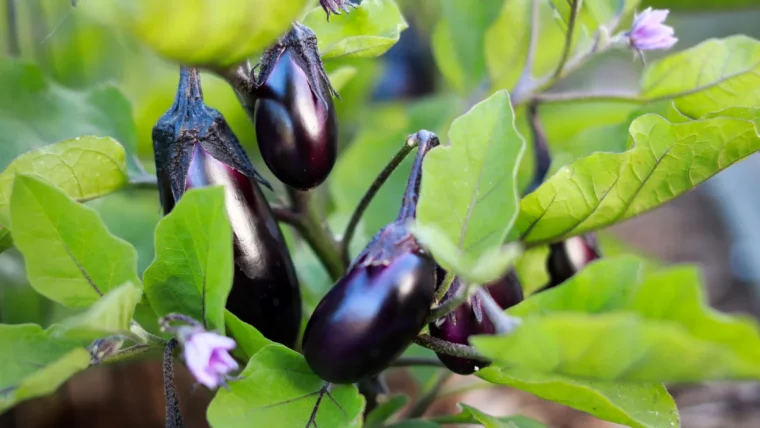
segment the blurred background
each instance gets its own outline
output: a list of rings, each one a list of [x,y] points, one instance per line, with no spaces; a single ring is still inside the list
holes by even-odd
[[[174,100],[178,66],[162,60],[127,34],[115,30],[86,14],[87,0],[73,8],[69,0],[15,0],[0,0],[0,75],[7,78],[0,81],[0,168],[4,168],[16,155],[41,145],[81,135],[109,133],[126,145],[133,143],[146,170],[153,172],[151,128]],[[444,135],[448,122],[460,112],[451,100],[459,97],[441,75],[430,48],[430,36],[440,13],[439,0],[397,0],[411,26],[388,53],[376,60],[339,60],[326,63],[329,72],[349,65],[358,71],[341,90],[342,102],[337,103],[343,151],[331,182],[321,188],[327,214],[350,202],[344,195],[361,195],[374,177],[363,166],[374,161],[373,171],[383,167],[377,160],[390,158],[406,135],[424,127]],[[703,270],[710,303],[720,310],[760,316],[760,196],[754,184],[760,182],[760,158],[754,156],[670,204],[601,233],[603,248],[606,253],[636,252],[666,263],[696,262]],[[1,427],[154,427],[163,427],[164,409],[160,362],[157,355],[133,363],[97,367],[77,375],[52,396],[28,401],[0,417]],[[708,38],[744,34],[760,39],[760,0],[646,0],[641,5],[672,9],[668,24],[673,26],[679,39],[676,49],[686,49]],[[671,387],[686,428],[760,427],[760,385],[731,383]],[[446,382],[447,397],[430,408],[431,414],[454,412],[457,401],[465,401],[495,415],[519,413],[541,420],[552,427],[605,427],[614,425],[523,393],[503,388],[481,389],[473,378],[450,377]],[[139,268],[141,273],[153,260],[153,229],[161,214],[154,190],[129,190],[87,203],[99,211],[112,232],[133,243],[139,251]],[[22,257],[13,249],[0,254],[0,323],[36,322],[46,326],[72,314],[71,310],[38,296],[26,282]],[[542,109],[542,118],[554,156],[571,153],[579,142],[579,126],[593,126],[604,115],[618,116],[621,123],[637,106],[590,106],[585,110]],[[628,52],[615,52],[598,59],[557,88],[635,88],[643,65]],[[258,160],[254,129],[228,85],[211,74],[203,74],[205,102],[221,111],[264,174],[269,173]],[[188,427],[206,427],[204,414],[211,394],[197,387],[183,370],[178,376],[181,403]],[[373,214],[364,221],[364,234],[370,236],[397,210],[399,190],[405,182],[403,167],[373,204]],[[433,374],[422,369],[416,371],[394,370],[387,379],[391,389],[415,396]],[[310,255],[297,247],[294,255],[309,260],[313,270],[299,273],[315,295],[329,285]],[[22,74],[9,75],[7,63],[13,56],[30,65]],[[31,122],[38,135],[14,134],[14,121]],[[61,100],[77,103],[94,102],[98,106],[70,111]],[[108,90],[116,86],[123,97]],[[655,53],[645,59],[657,60]]]

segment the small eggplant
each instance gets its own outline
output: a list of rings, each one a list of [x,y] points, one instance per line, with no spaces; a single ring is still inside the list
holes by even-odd
[[[429,324],[430,336],[458,344],[469,345],[469,336],[484,334],[496,334],[496,329],[493,323],[484,310],[480,295],[477,294],[445,316]],[[489,294],[501,309],[506,309],[519,303],[524,299],[521,284],[514,270],[510,270],[506,275],[484,286],[483,291]],[[463,375],[469,375],[489,365],[489,361],[474,360],[437,353],[439,360],[452,372]],[[448,290],[444,299],[453,298],[463,285],[457,276]],[[439,282],[445,275],[445,271],[439,268]]]
[[[326,179],[333,167],[337,157],[338,123],[331,96],[337,95],[330,83],[319,55],[316,36],[310,29],[295,23],[293,29],[262,56],[262,67],[256,82],[258,103],[255,113],[255,129],[262,158],[273,174],[286,185],[301,190],[306,190],[316,187]]]
[[[303,351],[309,366],[324,380],[334,383],[353,383],[375,375],[390,365],[411,343],[424,326],[434,298],[436,265],[431,256],[424,251],[406,227],[407,220],[415,218],[423,158],[427,151],[439,143],[435,135],[421,130],[414,138],[419,138],[418,151],[397,220],[381,229],[369,244],[352,263],[347,272],[323,298],[310,318],[304,334]]]
[[[204,104],[198,70],[182,68],[177,96],[174,105],[158,122],[152,131],[160,196],[164,213],[168,214],[187,189],[222,184],[225,189],[226,210],[231,223],[234,239],[235,268],[233,285],[227,301],[227,308],[240,319],[256,327],[265,337],[290,347],[295,346],[301,322],[301,297],[296,275],[284,239],[268,204],[257,183],[268,185],[257,173],[233,133],[220,113]]]
[[[546,265],[550,280],[548,284],[536,291],[537,292],[543,291],[557,286],[569,279],[589,263],[601,257],[601,255],[595,235],[592,232],[587,234],[571,237],[564,241],[554,243],[550,245],[550,253],[547,259]]]

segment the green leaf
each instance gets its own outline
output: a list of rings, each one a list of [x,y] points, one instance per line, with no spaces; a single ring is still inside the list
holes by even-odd
[[[56,332],[67,338],[74,340],[93,340],[115,334],[123,334],[129,331],[130,323],[135,312],[136,307],[142,296],[142,289],[131,283],[127,283],[110,291],[84,312],[64,321],[62,328]]]
[[[144,276],[145,290],[151,305],[160,317],[173,312],[181,313],[203,321],[209,328],[224,332],[225,322],[225,304],[233,281],[233,248],[232,233],[225,206],[225,189],[220,186],[190,190],[183,195],[170,214],[163,218],[157,226],[155,240],[156,258],[146,271]]]
[[[187,65],[229,66],[234,65],[267,48],[289,29],[291,23],[299,18],[309,0],[270,1],[266,0],[202,0],[189,3],[183,0],[166,0],[159,2],[151,0],[117,0],[109,2],[91,2],[87,6],[102,19],[114,24],[127,25],[138,38],[164,57]]]
[[[461,251],[437,228],[411,224],[409,228],[423,246],[434,255],[436,262],[455,273],[469,283],[478,284],[484,284],[492,281],[504,275],[513,264],[520,254],[521,250],[519,245],[509,245],[502,247],[496,247],[484,253],[477,258],[470,254]]]
[[[13,239],[8,229],[4,227],[0,226],[0,254],[13,246]]]
[[[394,0],[364,0],[359,6],[353,9],[350,13],[331,16],[329,23],[325,18],[325,11],[320,7],[315,8],[304,18],[304,25],[312,29],[317,36],[320,53],[324,59],[330,59],[352,57],[374,57],[382,55],[399,40],[400,33],[409,27]]]
[[[515,225],[515,231],[519,231],[520,239],[533,244],[557,241],[607,226],[637,215],[660,205],[693,188],[717,173],[760,149],[760,139],[756,123],[748,120],[721,117],[681,123],[672,123],[656,115],[646,115],[634,120],[629,129],[635,145],[631,150],[619,154],[607,153],[596,153],[567,165],[521,201],[520,214]]]
[[[21,325],[0,325],[0,341],[3,345],[0,349],[0,359],[3,363],[0,367],[0,413],[24,400],[52,393],[70,377],[79,371],[87,368],[90,362],[89,352],[72,342],[51,339],[51,330],[45,331],[39,325],[29,324]]]
[[[514,221],[517,212],[518,200],[516,184],[516,173],[525,145],[523,139],[515,129],[513,112],[507,91],[500,91],[472,108],[469,112],[454,121],[449,131],[450,145],[442,145],[431,150],[426,156],[423,166],[423,178],[417,212],[417,222],[423,227],[436,227],[468,257],[475,260],[501,246]],[[451,269],[446,260],[439,260],[444,268]]]
[[[358,71],[357,67],[345,66],[339,68],[334,71],[330,72],[328,76],[331,84],[336,91],[340,92],[343,87],[351,81]]]
[[[529,248],[515,261],[515,270],[520,280],[524,295],[527,296],[535,291],[548,284],[550,280],[546,265],[549,254],[549,247],[545,245]]]
[[[0,80],[6,90],[0,92],[0,141],[0,166],[5,167],[9,161],[30,150],[40,148],[60,141],[74,139],[83,135],[109,136],[120,142],[126,148],[129,171],[137,174],[143,170],[136,160],[136,133],[129,101],[119,90],[111,86],[100,86],[88,91],[75,91],[61,87],[49,81],[38,66],[24,63],[8,58],[0,58]],[[71,162],[77,158],[66,158]],[[91,154],[83,158],[90,159]]]
[[[495,366],[491,366],[479,371],[477,375],[486,381],[515,388],[532,394],[544,399],[556,402],[588,413],[598,418],[634,428],[680,427],[678,412],[675,403],[663,385],[656,384],[636,383],[611,383],[569,378],[561,376],[531,373]]]
[[[416,419],[411,419],[409,420],[405,420],[389,425],[388,428],[437,428],[441,426],[437,423],[426,420]]]
[[[637,257],[624,257],[616,259],[609,258],[592,263],[561,286],[536,295],[507,311],[524,319],[523,325],[509,336],[472,338],[471,342],[486,355],[512,367],[534,371],[608,380],[631,381],[690,381],[719,379],[760,378],[760,333],[753,320],[724,315],[708,308],[700,291],[700,274],[691,267],[656,269]]]
[[[314,411],[316,425],[324,427],[360,427],[362,423],[362,414],[364,407],[364,399],[353,385],[332,385],[329,389],[329,394],[320,395],[325,382],[311,371],[303,356],[281,345],[270,345],[255,354],[241,374],[241,380],[230,382],[229,389],[220,389],[209,406],[207,413],[207,419],[212,427],[234,428],[239,427],[251,427],[251,420],[262,426],[293,427],[305,427]]]
[[[10,208],[11,228],[16,246],[24,256],[28,278],[32,286],[40,293],[52,300],[74,308],[90,306],[106,293],[127,282],[141,284],[136,272],[137,255],[133,246],[111,234],[107,229],[95,211],[68,198],[63,192],[36,178],[17,175],[14,181]]]
[[[459,405],[463,412],[458,414],[434,419],[436,422],[451,424],[455,423],[464,424],[479,424],[486,428],[546,428],[546,425],[532,419],[522,416],[497,417],[489,415],[473,407],[460,402]]]
[[[370,412],[365,421],[364,428],[381,428],[397,413],[409,403],[409,397],[402,394],[391,396],[387,401],[386,401],[378,405],[375,409]]]
[[[9,206],[14,177],[19,174],[37,177],[50,183],[60,189],[70,197],[79,201],[84,201],[102,196],[115,191],[127,184],[126,155],[123,147],[116,141],[110,138],[92,137],[77,137],[24,153],[11,162],[9,166],[0,174],[0,224],[9,225]]]
[[[228,310],[225,310],[224,315],[225,324],[228,330],[228,336],[232,337],[238,345],[234,352],[239,355],[245,360],[249,360],[252,357],[259,351],[273,342],[265,338],[257,329],[241,320]]]
[[[708,113],[718,111],[730,107],[754,107],[760,104],[760,45],[760,41],[742,35],[738,35],[722,39],[710,39],[694,47],[667,57],[648,66],[642,79],[641,96],[647,99],[658,99],[675,98],[675,106],[682,113],[692,118],[699,118]]]

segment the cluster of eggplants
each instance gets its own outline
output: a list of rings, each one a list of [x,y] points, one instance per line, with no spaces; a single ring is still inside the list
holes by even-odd
[[[426,131],[421,131],[414,136],[418,142],[418,151],[402,201],[402,206],[396,221],[382,228],[351,264],[346,273],[323,298],[316,308],[307,325],[302,345],[305,358],[313,370],[324,380],[335,383],[353,383],[376,374],[389,366],[411,343],[424,326],[434,299],[436,264],[430,255],[423,250],[406,226],[408,220],[415,218],[424,155],[439,143],[435,135]]]
[[[233,285],[227,301],[227,308],[240,319],[254,326],[267,338],[293,348],[299,332],[302,314],[300,291],[295,271],[282,234],[259,185],[270,186],[257,173],[234,134],[221,114],[204,103],[198,70],[182,67],[180,73],[179,86],[174,104],[153,128],[153,142],[160,199],[165,214],[169,213],[187,189],[221,184],[225,189],[226,208],[234,236],[235,273]]]
[[[337,156],[338,125],[332,97],[337,94],[330,84],[319,55],[316,36],[310,29],[295,22],[291,30],[263,54],[259,74],[255,81],[254,96],[258,99],[254,115],[255,129],[262,158],[273,174],[286,185],[302,191],[316,187],[325,180],[334,166]]]
[[[457,344],[468,345],[470,336],[497,333],[494,324],[484,311],[480,296],[476,294],[467,301],[448,314],[428,325],[431,336],[440,339]],[[514,270],[510,270],[506,275],[483,286],[484,292],[489,294],[501,309],[506,309],[520,303],[523,299],[523,293],[521,284]],[[447,354],[437,353],[439,360],[452,372],[463,375],[469,375],[489,365],[489,361],[476,360],[452,356]],[[454,297],[460,288],[464,286],[459,277],[455,277],[444,297],[444,301]],[[446,274],[442,268],[438,267],[439,286]]]

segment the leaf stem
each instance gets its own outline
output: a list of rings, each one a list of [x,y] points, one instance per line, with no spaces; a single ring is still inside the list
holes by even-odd
[[[418,140],[414,138],[408,138],[404,144],[378,175],[364,195],[355,209],[346,228],[341,241],[341,256],[345,264],[349,265],[349,247],[357,226],[362,216],[377,193],[395,170],[412,150],[418,145]]]
[[[434,299],[435,297],[435,302],[442,302],[451,286],[456,276],[453,271],[446,271],[446,275],[440,285],[435,292]]]
[[[565,42],[561,58],[554,73],[553,78],[557,78],[561,75],[571,51],[575,24],[576,23],[580,2],[577,0],[571,0],[570,8],[571,8],[565,40]]]
[[[6,15],[7,23],[8,45],[8,52],[10,57],[18,57],[20,54],[20,46],[18,36],[18,31],[16,7],[15,0],[6,0]]]
[[[438,398],[438,394],[442,387],[454,373],[440,371],[437,374],[438,377],[435,382],[414,404],[405,414],[405,419],[412,419],[421,417],[433,403]]]
[[[174,362],[173,353],[178,344],[177,339],[172,339],[166,343],[164,352],[163,361],[164,391],[165,395],[165,409],[166,413],[165,428],[184,428],[184,424],[179,404],[179,400],[176,391],[176,386],[174,380]]]
[[[530,88],[532,77],[532,71],[535,60],[535,55],[538,43],[540,23],[539,4],[539,0],[532,0],[531,5],[531,30],[529,44],[523,69],[519,78],[512,91],[513,97],[519,98],[518,94],[521,94]]]
[[[476,349],[471,346],[453,343],[426,335],[426,333],[415,337],[415,343],[432,351],[456,357],[479,360],[488,361],[488,359],[479,353]]]
[[[562,103],[582,101],[602,101],[641,104],[659,100],[657,99],[647,99],[632,91],[607,90],[601,91],[572,91],[553,93],[548,93],[536,94],[531,98],[537,102],[544,103]],[[666,98],[675,98],[682,95],[677,93],[675,96],[669,96]]]
[[[130,324],[130,332],[141,340],[138,341],[147,344],[159,345],[163,347],[166,343],[166,340],[158,336],[152,334],[147,331],[134,320]]]

